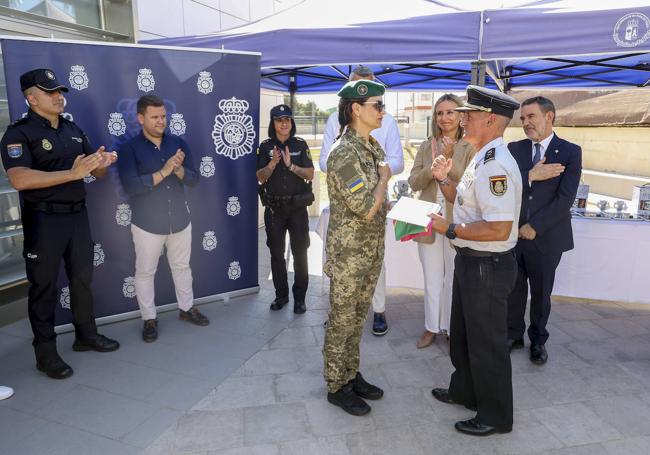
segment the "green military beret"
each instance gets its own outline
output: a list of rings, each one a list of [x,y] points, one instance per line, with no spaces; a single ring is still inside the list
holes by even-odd
[[[342,98],[357,99],[366,98],[376,96],[382,96],[385,91],[385,87],[380,83],[368,80],[358,80],[354,81],[347,82],[338,92],[337,95]]]

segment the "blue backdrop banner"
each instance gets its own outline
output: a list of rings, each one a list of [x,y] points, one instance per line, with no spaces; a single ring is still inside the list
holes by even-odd
[[[256,150],[258,145],[260,68],[259,54],[188,50],[147,46],[126,46],[68,43],[48,41],[4,39],[1,41],[11,120],[17,120],[26,113],[27,107],[18,82],[20,74],[35,68],[52,68],[59,80],[67,84],[65,116],[82,128],[96,149],[102,144],[109,150],[118,150],[122,144],[141,131],[136,116],[136,102],[143,94],[156,94],[164,99],[168,116],[168,134],[181,136],[189,145],[194,163],[201,176],[198,186],[186,190],[192,225],[192,267],[195,298],[258,287],[258,272]],[[131,213],[128,198],[122,189],[115,164],[104,179],[86,178],[87,202],[93,239],[95,243],[93,285],[95,317],[104,317],[137,310],[134,280],[134,250],[130,229]],[[156,304],[162,306],[176,301],[170,270],[163,253],[156,277]],[[60,276],[56,325],[71,322],[68,279],[62,269]]]

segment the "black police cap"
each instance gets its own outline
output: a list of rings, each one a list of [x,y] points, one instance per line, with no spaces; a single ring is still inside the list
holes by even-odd
[[[272,119],[275,119],[285,117],[293,118],[292,112],[291,108],[287,105],[283,104],[275,106],[271,109],[270,114]]]
[[[512,118],[514,113],[520,106],[519,102],[510,96],[499,91],[479,86],[469,85],[467,88],[467,100],[464,105],[455,109],[457,111],[481,111],[488,112],[507,117]]]
[[[38,87],[38,88],[47,92],[52,92],[58,90],[65,92],[68,92],[68,88],[57,80],[53,71],[46,68],[41,68],[29,71],[21,75],[20,78],[21,90],[23,91],[34,86]]]

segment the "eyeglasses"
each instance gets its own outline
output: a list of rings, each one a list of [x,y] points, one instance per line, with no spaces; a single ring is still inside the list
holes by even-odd
[[[385,111],[386,106],[383,101],[379,100],[380,101],[371,101],[362,103],[360,103],[364,105],[369,104],[374,105],[375,109],[380,113]]]

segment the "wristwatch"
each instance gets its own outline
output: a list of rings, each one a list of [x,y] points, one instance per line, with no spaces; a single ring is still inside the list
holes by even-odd
[[[457,236],[455,232],[455,230],[456,224],[452,223],[451,223],[448,228],[445,234],[447,238],[451,239],[452,240],[456,238]]]

